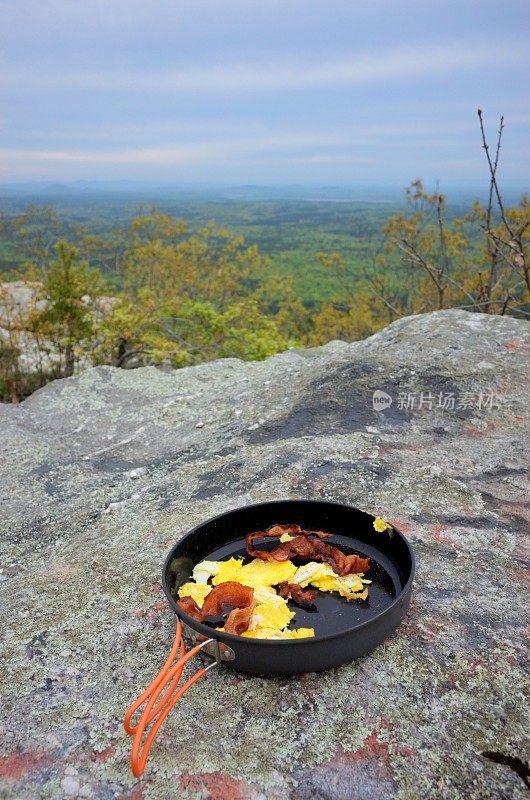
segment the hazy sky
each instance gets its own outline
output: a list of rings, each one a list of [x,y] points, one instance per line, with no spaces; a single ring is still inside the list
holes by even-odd
[[[407,182],[417,176],[444,182],[475,180],[486,174],[475,109],[482,107],[493,140],[501,112],[506,120],[501,174],[508,182],[529,176],[529,66],[530,2],[521,0],[217,0],[0,0],[0,180],[140,179],[173,182],[282,184],[289,183]]]

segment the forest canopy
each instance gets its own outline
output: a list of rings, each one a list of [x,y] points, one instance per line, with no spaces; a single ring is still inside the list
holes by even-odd
[[[17,213],[3,212],[0,222],[0,400],[17,402],[50,380],[71,375],[81,367],[106,364],[125,369],[148,364],[182,367],[217,358],[261,359],[290,347],[320,345],[332,339],[360,340],[401,316],[457,306],[478,313],[530,316],[530,275],[528,261],[530,204],[527,196],[506,208],[496,180],[503,121],[494,153],[488,148],[479,114],[490,175],[489,198],[457,213],[440,191],[428,192],[418,178],[407,188],[405,209],[364,209],[365,225],[358,209],[338,209],[281,205],[284,221],[273,228],[264,222],[271,213],[271,203],[262,214],[262,246],[249,242],[238,230],[210,221],[199,226],[159,208],[141,209],[128,224],[95,226],[58,212],[50,205],[31,205]],[[328,216],[321,228],[312,224],[316,213]],[[276,230],[276,247],[271,245],[271,230]],[[256,225],[249,225],[250,236],[256,238]]]

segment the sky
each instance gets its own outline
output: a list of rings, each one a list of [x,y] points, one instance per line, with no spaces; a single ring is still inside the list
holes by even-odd
[[[524,183],[530,175],[529,153],[530,113],[530,3],[521,0],[258,0],[0,0],[0,181],[142,180],[184,184],[347,185],[354,182],[404,184],[418,176],[445,184],[487,179],[476,109],[482,108],[492,144],[502,115],[506,118],[499,176],[508,183]]]

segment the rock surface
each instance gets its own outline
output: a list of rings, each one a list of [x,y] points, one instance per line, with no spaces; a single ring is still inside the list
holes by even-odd
[[[1,472],[3,709],[0,781],[2,798],[91,798],[251,800],[384,800],[392,798],[526,798],[525,624],[528,598],[527,507],[525,500],[525,423],[528,418],[528,325],[512,319],[447,311],[404,319],[365,341],[284,353],[259,364],[225,360],[179,371],[90,369],[73,378],[48,385],[19,406],[0,406]],[[333,499],[383,514],[408,535],[417,555],[418,569],[410,614],[391,640],[360,661],[330,672],[289,679],[258,678],[214,668],[173,710],[154,745],[144,778],[136,783],[129,771],[130,740],[122,733],[122,712],[161,666],[172,641],[173,621],[160,588],[161,563],[172,542],[205,518],[243,504],[288,496]],[[372,399],[375,389],[388,393],[393,404],[376,412]]]

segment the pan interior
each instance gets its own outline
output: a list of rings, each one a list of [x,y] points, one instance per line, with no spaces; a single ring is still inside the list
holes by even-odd
[[[326,542],[338,547],[346,554],[356,554],[370,558],[370,568],[364,577],[373,581],[368,587],[368,599],[364,601],[357,600],[348,601],[336,593],[319,592],[316,601],[317,611],[308,611],[289,601],[289,608],[297,613],[290,624],[289,628],[312,627],[315,631],[315,638],[343,632],[368,621],[389,606],[402,588],[402,583],[392,560],[376,548],[360,540],[340,535],[335,535]],[[225,560],[231,557],[243,558],[246,563],[249,559],[245,545],[245,539],[241,537],[224,544],[204,555],[200,560]],[[180,572],[174,583],[174,591],[189,579],[190,569]],[[273,544],[269,544],[261,549],[272,549]]]

